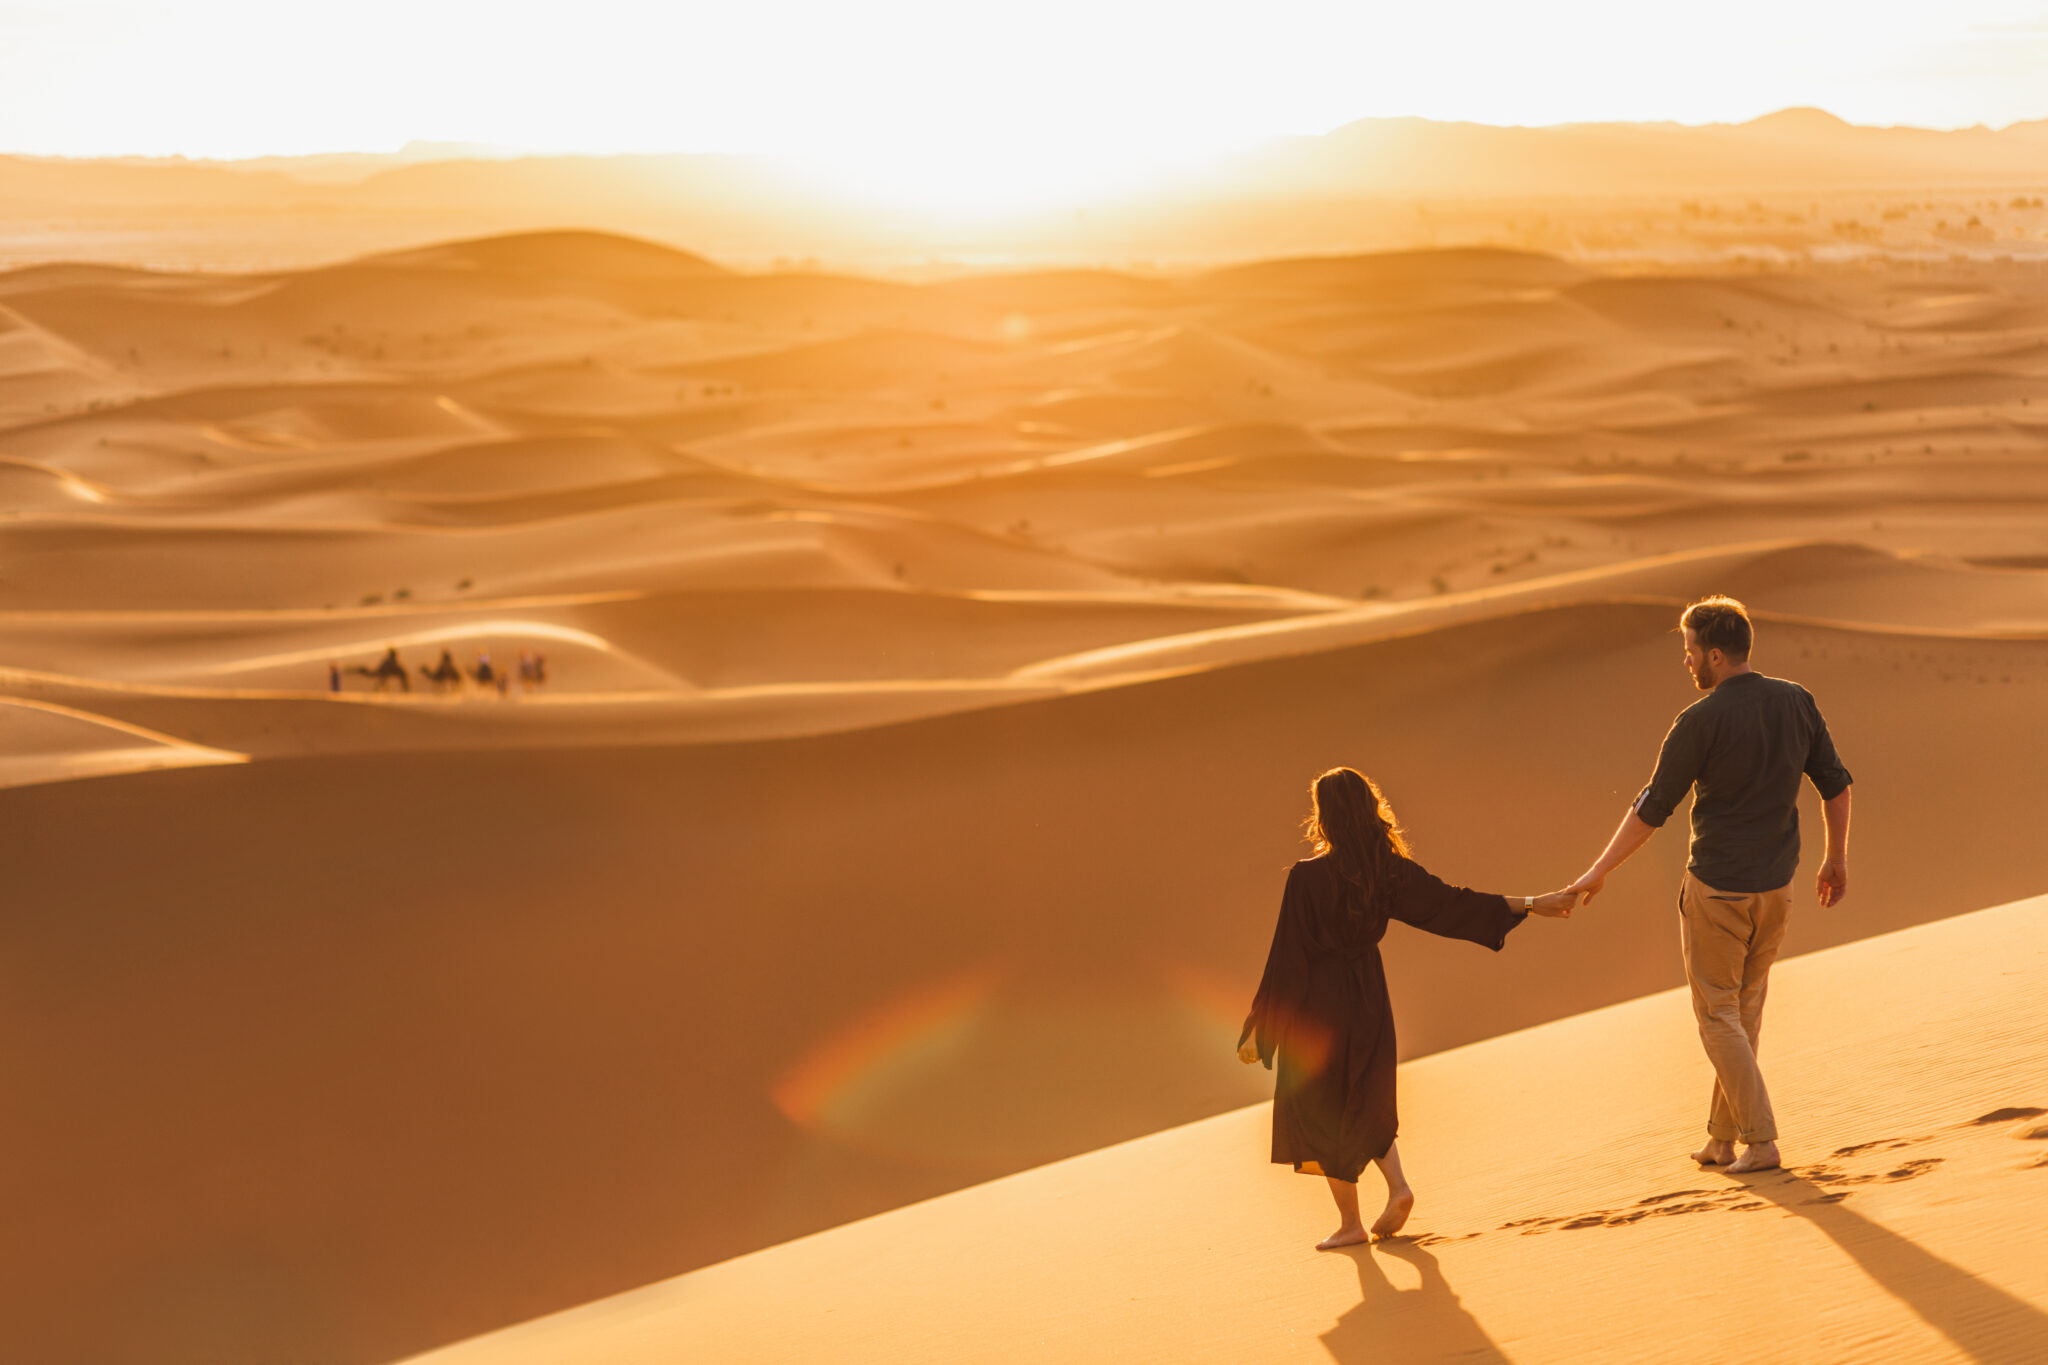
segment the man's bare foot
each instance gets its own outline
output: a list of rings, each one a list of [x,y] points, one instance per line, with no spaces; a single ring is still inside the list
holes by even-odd
[[[1398,1191],[1390,1191],[1387,1203],[1382,1213],[1372,1226],[1371,1233],[1374,1238],[1391,1237],[1400,1231],[1410,1216],[1414,1203],[1413,1189],[1404,1188]]]
[[[1727,1140],[1712,1139],[1697,1151],[1691,1154],[1692,1159],[1702,1165],[1723,1165],[1732,1161],[1735,1156],[1733,1144]]]
[[[1726,1168],[1726,1173],[1737,1174],[1777,1168],[1780,1164],[1780,1156],[1775,1141],[1766,1141],[1748,1145],[1740,1156]]]
[[[1356,1224],[1347,1224],[1316,1244],[1317,1250],[1327,1250],[1364,1243],[1369,1240],[1368,1234],[1364,1228]]]

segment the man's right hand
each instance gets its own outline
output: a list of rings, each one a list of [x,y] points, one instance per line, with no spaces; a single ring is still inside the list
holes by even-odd
[[[1847,883],[1846,863],[1842,860],[1831,860],[1823,863],[1818,875],[1816,888],[1819,904],[1824,908],[1829,908],[1840,903],[1846,897]]]
[[[1565,890],[1581,893],[1587,904],[1603,890],[1607,875],[1624,862],[1655,834],[1657,828],[1643,821],[1632,806],[1625,814],[1606,848],[1587,872]]]

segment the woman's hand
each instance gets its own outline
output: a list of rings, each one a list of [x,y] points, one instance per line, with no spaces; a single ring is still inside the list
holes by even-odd
[[[1577,906],[1581,893],[1574,890],[1566,890],[1535,897],[1531,913],[1557,918],[1569,918],[1573,909]]]
[[[1248,1037],[1240,1046],[1237,1054],[1241,1062],[1251,1064],[1259,1062],[1260,1058],[1255,1037]]]

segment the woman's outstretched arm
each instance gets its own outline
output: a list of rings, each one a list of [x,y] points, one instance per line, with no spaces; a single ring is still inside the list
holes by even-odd
[[[1522,922],[1526,914],[1521,907],[1523,898],[1484,893],[1447,884],[1410,859],[1397,859],[1392,868],[1396,881],[1388,902],[1391,916],[1434,935],[1473,942],[1497,951],[1504,945],[1506,934]],[[1553,917],[1567,917],[1578,899],[1574,893],[1560,891],[1535,898],[1534,912]]]

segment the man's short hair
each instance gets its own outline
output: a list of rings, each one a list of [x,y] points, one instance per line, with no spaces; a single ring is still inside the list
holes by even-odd
[[[1692,631],[1703,650],[1719,649],[1733,662],[1747,662],[1753,642],[1753,628],[1745,607],[1741,602],[1723,595],[1713,595],[1698,600],[1687,606],[1681,618],[1681,627]]]

